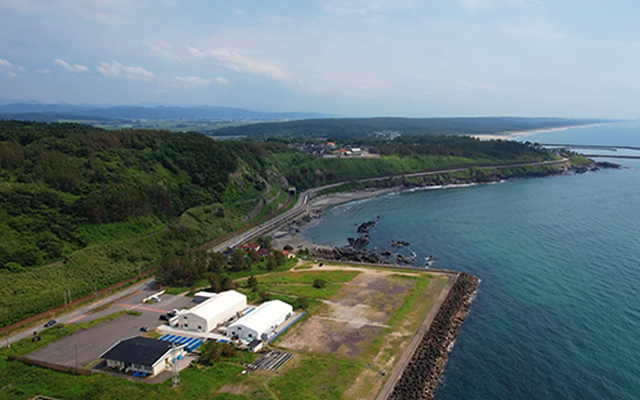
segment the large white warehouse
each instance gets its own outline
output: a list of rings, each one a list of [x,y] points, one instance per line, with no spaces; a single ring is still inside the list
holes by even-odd
[[[279,300],[272,300],[264,303],[253,311],[232,324],[227,329],[227,336],[232,337],[236,336],[240,339],[250,341],[257,339],[264,340],[268,339],[274,333],[276,328],[290,317],[293,312],[292,306]]]
[[[178,326],[183,329],[201,332],[208,332],[212,330],[222,323],[228,320],[237,313],[245,309],[247,305],[246,296],[236,291],[230,290],[231,291],[222,292],[214,296],[185,312],[179,313]]]

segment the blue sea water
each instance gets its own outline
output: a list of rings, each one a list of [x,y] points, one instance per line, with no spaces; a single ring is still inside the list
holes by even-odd
[[[559,399],[640,399],[640,160],[613,160],[630,167],[622,170],[605,170],[587,174],[515,181],[464,188],[404,192],[336,206],[325,211],[320,223],[304,232],[306,237],[319,244],[344,245],[347,237],[355,235],[355,225],[378,215],[382,218],[372,234],[371,248],[390,249],[389,240],[407,240],[412,244],[402,251],[407,254],[414,250],[420,258],[432,254],[437,260],[434,267],[465,271],[482,278],[480,288],[455,344],[436,396],[436,400]],[[543,143],[564,143],[640,145],[640,123],[626,123],[537,134],[524,139]]]

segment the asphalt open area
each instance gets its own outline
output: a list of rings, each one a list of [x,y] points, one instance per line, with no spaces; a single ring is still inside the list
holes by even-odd
[[[160,315],[175,308],[184,308],[192,306],[191,298],[181,296],[163,295],[161,303],[142,304],[141,300],[146,296],[143,292],[120,301],[105,309],[98,312],[78,317],[74,323],[84,322],[127,309],[134,309],[142,314],[138,316],[127,314],[122,315],[114,320],[108,320],[86,330],[80,330],[68,336],[30,354],[26,357],[67,366],[76,367],[76,355],[78,367],[83,367],[96,361],[102,353],[120,340],[142,334],[140,328],[145,325],[151,330],[164,323],[158,319]]]

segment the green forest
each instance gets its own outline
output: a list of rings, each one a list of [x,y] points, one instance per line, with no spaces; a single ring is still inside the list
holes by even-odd
[[[380,158],[318,158],[290,148],[282,141],[214,140],[202,134],[132,129],[111,131],[80,124],[0,121],[0,288],[0,327],[64,303],[64,292],[71,292],[73,298],[78,298],[158,266],[168,255],[182,256],[206,243],[228,234],[256,219],[266,217],[286,201],[286,194],[280,185],[308,188],[330,183],[451,166],[549,159],[551,155],[533,145],[498,141],[483,142],[467,137],[446,136],[406,137],[392,141],[365,142]]]
[[[273,137],[282,138],[307,138],[346,139],[361,139],[375,137],[375,133],[381,131],[397,131],[405,135],[454,135],[477,134],[492,134],[510,131],[518,131],[587,124],[588,123],[602,122],[602,120],[547,118],[501,117],[453,118],[416,118],[378,117],[376,118],[333,118],[298,120],[279,122],[268,122],[221,128],[213,132],[214,135],[227,136],[241,135],[255,139],[265,139]]]

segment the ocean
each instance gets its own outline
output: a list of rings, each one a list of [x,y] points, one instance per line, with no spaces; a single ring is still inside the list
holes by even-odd
[[[522,180],[460,188],[412,191],[382,196],[336,206],[324,211],[319,224],[303,232],[307,238],[319,244],[345,246],[347,237],[356,236],[356,225],[379,215],[381,220],[372,232],[370,248],[390,249],[389,240],[407,240],[411,245],[402,249],[404,254],[417,253],[419,261],[432,254],[437,261],[432,267],[463,271],[482,278],[479,290],[458,336],[436,396],[436,400],[495,400],[640,399],[640,160],[611,160],[629,168],[620,170],[605,170],[578,175]],[[519,139],[542,143],[610,144],[640,146],[640,122],[626,122],[586,128],[540,133]]]

